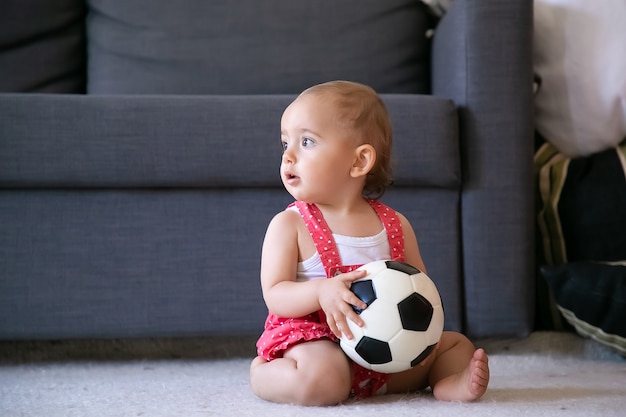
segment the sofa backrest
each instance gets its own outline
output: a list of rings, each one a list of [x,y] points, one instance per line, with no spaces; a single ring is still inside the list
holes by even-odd
[[[84,93],[86,85],[86,45],[85,26],[86,6],[84,0],[3,0],[0,9],[0,92]]]
[[[348,79],[365,83],[384,93],[419,93],[428,91],[429,54],[426,33],[430,19],[422,2],[414,0],[318,0],[310,2],[294,2],[290,0],[179,0],[139,0],[131,1],[89,0],[89,15],[87,20],[88,46],[88,92],[98,94],[150,94],[256,94],[297,93],[314,84],[335,79]]]
[[[0,92],[43,92],[80,93],[86,91],[95,94],[295,94],[314,84],[334,79],[349,79],[370,85],[382,93],[427,93],[430,89],[430,39],[425,35],[434,22],[424,3],[417,0],[358,0],[299,2],[295,5],[291,0],[179,0],[136,0],[132,1],[90,0],[31,0],[26,4],[19,0],[3,1],[3,15],[0,19]]]

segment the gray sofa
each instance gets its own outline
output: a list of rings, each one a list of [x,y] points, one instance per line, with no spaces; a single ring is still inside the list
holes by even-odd
[[[427,268],[443,295],[447,329],[460,330],[475,338],[504,335],[525,336],[532,330],[534,307],[531,68],[532,2],[521,0],[456,0],[440,22],[417,0],[296,2],[288,0],[244,1],[164,1],[40,0],[29,2],[4,1],[0,39],[0,340],[254,335],[260,333],[266,314],[258,277],[261,242],[269,219],[291,201],[279,180],[279,121],[283,109],[303,87],[332,79],[349,79],[370,84],[384,97],[394,122],[395,184],[382,200],[407,215],[415,228]]]

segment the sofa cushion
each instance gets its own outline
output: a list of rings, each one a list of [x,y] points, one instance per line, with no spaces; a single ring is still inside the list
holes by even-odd
[[[0,190],[0,339],[143,337],[169,337],[214,334],[260,334],[267,312],[259,283],[259,261],[264,233],[271,218],[294,199],[282,188],[201,189],[153,188],[137,190],[94,189]],[[459,193],[453,190],[394,188],[383,198],[408,217],[419,234],[431,276],[437,277],[437,286],[446,305],[446,328],[459,331],[463,324],[459,216]]]
[[[280,139],[280,116],[294,96],[102,96],[96,95],[76,96],[4,94],[0,99],[0,186],[9,187],[112,188],[185,187],[281,187],[278,170],[281,152]],[[456,107],[451,101],[430,96],[410,95],[382,96],[387,103],[394,128],[394,182],[398,186],[460,187],[460,164]]]
[[[85,22],[86,7],[82,0],[59,0],[55,1],[45,0],[6,0],[2,2],[0,25],[0,66],[2,74],[0,78],[0,92],[35,92],[80,93],[85,91],[86,52]]]
[[[88,92],[99,94],[128,93],[203,94],[230,94],[297,93],[313,84],[334,79],[347,79],[365,83],[384,93],[416,93],[429,91],[429,40],[425,33],[434,20],[423,3],[411,0],[365,1],[360,0],[300,2],[295,7],[291,0],[240,0],[236,9],[227,1],[182,0],[174,2],[167,0],[144,0],[129,2],[114,2],[103,0],[89,0],[88,36],[89,40]]]
[[[1,190],[0,195],[0,257],[2,264],[0,279],[0,339],[46,339],[168,336],[193,336],[201,334],[258,334],[268,310],[263,302],[258,275],[259,259],[264,231],[271,217],[289,202],[289,195],[282,190],[254,189],[225,190],[177,189],[160,188],[141,190]]]

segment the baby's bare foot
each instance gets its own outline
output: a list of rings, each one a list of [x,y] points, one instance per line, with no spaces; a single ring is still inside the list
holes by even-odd
[[[437,399],[448,401],[474,401],[480,399],[485,393],[488,386],[490,375],[487,355],[483,349],[477,349],[474,353],[467,366],[462,372],[448,377],[438,382],[434,388],[434,394]]]
[[[476,400],[482,397],[485,393],[488,386],[490,375],[488,363],[488,357],[483,349],[477,349],[474,354],[467,369],[464,372],[466,373],[468,393],[471,395],[468,401]]]

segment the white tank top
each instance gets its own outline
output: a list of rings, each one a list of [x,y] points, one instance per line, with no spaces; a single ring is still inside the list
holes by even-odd
[[[391,259],[389,243],[386,232],[384,229],[376,235],[367,237],[355,237],[333,234],[334,239],[342,261],[343,265],[356,265],[365,264],[372,261],[384,259]],[[303,261],[298,263],[296,280],[300,282],[315,279],[326,278],[326,274],[319,254],[316,252],[313,256]]]

